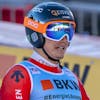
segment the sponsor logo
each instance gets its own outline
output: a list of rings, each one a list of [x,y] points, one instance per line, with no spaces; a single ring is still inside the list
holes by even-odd
[[[35,8],[31,11],[42,13],[43,12],[43,8]]]
[[[68,12],[65,10],[51,10],[51,14],[55,16],[63,15],[67,15]]]
[[[31,35],[32,40],[35,42],[39,39],[37,33],[35,32],[34,31]]]
[[[28,25],[29,25],[35,28],[38,28],[38,23],[36,23],[30,20],[28,20]]]
[[[64,89],[76,90],[80,90],[78,85],[75,81],[71,80],[53,80],[56,85],[57,88],[59,89],[63,89],[66,88]]]
[[[49,80],[41,80],[42,88],[44,90],[53,89],[54,88],[52,82]]]
[[[80,90],[78,85],[75,81],[71,80],[52,80],[54,81],[46,80],[41,80],[42,88],[44,90],[52,89],[55,87],[53,86],[57,86],[55,88],[60,89],[74,90],[80,91],[78,90]]]
[[[15,80],[17,83],[20,82],[21,79],[24,79],[24,76],[20,70],[18,70],[14,71],[15,72],[11,75],[11,79],[15,79]]]
[[[40,74],[40,70],[39,72],[36,68],[31,67],[30,69],[33,75],[34,74]]]
[[[81,96],[79,95],[68,94],[64,94],[54,95],[49,94],[51,95],[48,95],[44,96],[44,100],[56,100],[54,99],[59,100],[67,100],[65,99],[69,100],[68,99],[81,100]]]
[[[22,93],[21,89],[15,89],[15,92],[16,100],[22,100],[23,99],[22,94]]]

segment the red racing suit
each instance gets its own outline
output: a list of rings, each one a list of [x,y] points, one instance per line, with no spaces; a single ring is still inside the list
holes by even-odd
[[[70,100],[90,100],[86,93],[86,92],[82,84],[78,78],[70,71],[66,67],[64,70],[57,66],[53,67],[41,57],[37,54],[33,54],[33,56],[32,57],[27,60],[29,61],[24,62],[24,61],[19,64],[17,64],[10,68],[6,74],[3,80],[0,93],[1,94],[0,98],[1,96],[0,100]],[[40,60],[41,59],[43,60]]]

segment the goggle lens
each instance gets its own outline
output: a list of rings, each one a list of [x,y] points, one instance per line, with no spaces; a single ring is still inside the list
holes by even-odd
[[[64,23],[58,22],[59,23],[54,23],[47,26],[46,32],[45,36],[47,36],[45,37],[55,41],[59,41],[65,36],[67,36],[67,40],[70,42],[73,36],[74,32],[74,26],[72,24],[68,23]]]

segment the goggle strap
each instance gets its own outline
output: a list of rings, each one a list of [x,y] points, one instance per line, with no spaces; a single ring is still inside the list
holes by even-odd
[[[49,24],[54,24],[52,23],[58,22],[69,23],[73,25],[75,29],[76,25],[74,21],[54,21],[48,22],[43,24],[36,21],[30,18],[26,17],[24,19],[24,26],[29,28],[35,31],[43,34],[44,33],[46,33],[46,29]]]
[[[24,26],[33,30],[40,33],[45,33],[45,30],[43,30],[44,25],[38,22],[37,22],[30,18],[26,17],[24,19]]]

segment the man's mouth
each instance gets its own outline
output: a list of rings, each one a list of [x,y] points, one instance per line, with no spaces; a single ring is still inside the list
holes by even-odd
[[[64,50],[66,48],[61,46],[59,48]]]
[[[65,50],[65,46],[58,46],[57,49]]]

